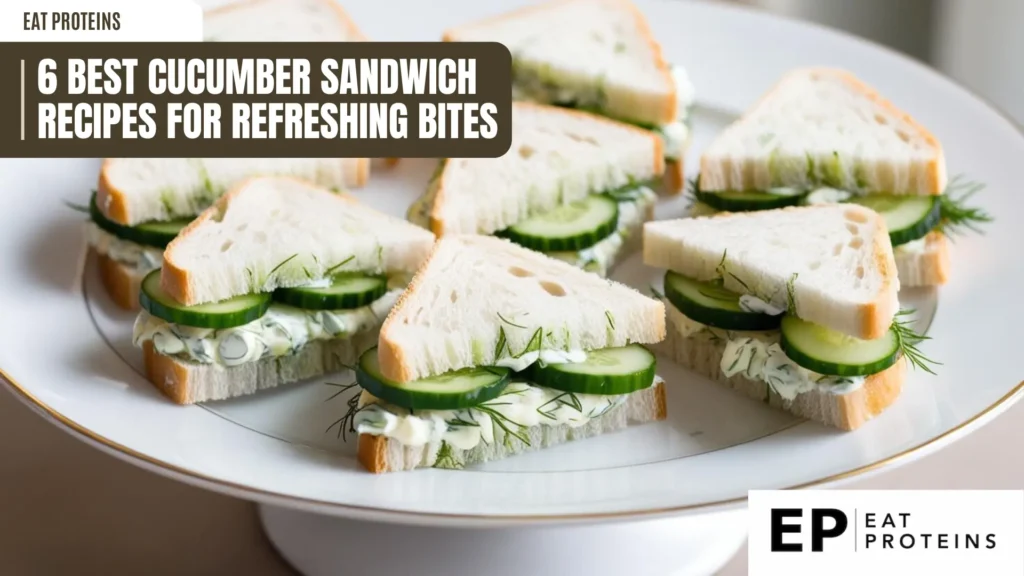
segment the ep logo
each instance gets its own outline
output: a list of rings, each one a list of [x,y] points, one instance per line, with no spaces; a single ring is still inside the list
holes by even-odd
[[[849,525],[848,517],[842,510],[831,508],[811,508],[808,515],[803,508],[770,508],[770,551],[775,552],[801,552],[805,550],[803,534],[806,520],[809,520],[808,532],[811,552],[823,552],[825,540],[838,537],[845,533]]]

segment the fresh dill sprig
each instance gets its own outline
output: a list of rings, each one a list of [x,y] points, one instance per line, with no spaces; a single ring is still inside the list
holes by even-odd
[[[517,324],[507,319],[499,312],[497,314],[500,320],[506,324],[518,328],[525,329],[528,327],[521,325]]]
[[[329,268],[325,271],[324,275],[327,276],[331,275],[335,271],[356,258],[353,254],[339,263]]]
[[[496,403],[492,402],[478,405],[472,408],[490,416],[493,424],[499,427],[504,433],[504,445],[511,448],[511,438],[515,438],[523,442],[526,446],[530,446],[529,438],[524,431],[524,426],[510,419],[492,407],[495,406],[507,405],[510,403]]]
[[[62,200],[62,203],[67,207],[71,209],[79,212],[89,214],[91,209],[88,206],[79,204],[66,200]]]
[[[347,410],[343,416],[327,427],[324,433],[329,433],[334,427],[338,426],[337,437],[347,442],[347,433],[356,433],[355,426],[355,418],[358,413],[373,406],[373,404],[359,405],[360,394],[355,394],[346,402]],[[356,385],[353,383],[330,397],[333,398]],[[342,388],[345,385],[337,385]]]
[[[723,253],[719,263],[716,267],[715,270],[719,277],[719,279],[724,279],[726,272],[726,267],[725,267],[727,256],[727,249]]]
[[[984,234],[979,225],[993,222],[993,217],[981,208],[967,206],[966,202],[975,194],[986,187],[983,183],[967,181],[958,175],[949,184],[944,194],[938,196],[940,215],[940,221],[937,230],[951,238],[969,232]]]
[[[907,317],[916,312],[912,309],[900,310],[895,316],[891,328],[897,339],[897,346],[900,352],[915,368],[919,368],[933,375],[937,374],[931,369],[930,365],[940,365],[942,364],[928,358],[917,348],[917,344],[931,338],[917,333],[910,326],[910,321]]]
[[[298,253],[296,253],[282,261],[271,270],[267,277],[268,279],[271,277],[286,264],[297,257],[298,257]]]
[[[533,335],[522,352],[514,357],[518,358],[530,352],[540,351],[543,343],[543,332],[541,328],[537,328]]]
[[[452,446],[449,443],[442,441],[437,453],[435,460],[434,467],[445,469],[459,469],[463,468],[463,463],[458,461],[454,455]]]
[[[537,412],[548,419],[555,420],[555,412],[562,406],[568,406],[582,414],[582,404],[576,395],[571,392],[564,392],[546,402],[537,408]],[[550,408],[544,409],[551,404],[555,404]]]
[[[460,416],[456,415],[456,417],[450,420],[446,420],[446,424],[450,427],[479,427],[479,423],[473,420],[468,420]]]
[[[494,357],[496,360],[501,358],[501,352],[505,349],[507,345],[507,341],[504,329],[504,327],[499,327],[499,333],[497,342],[494,354]]]
[[[302,265],[302,269],[304,274],[307,278],[308,280],[312,281],[316,280],[312,274],[308,269],[307,267],[303,266]]]
[[[697,195],[699,183],[699,174],[698,176],[687,180],[686,183],[683,195],[686,202],[685,208],[688,212],[698,201]]]
[[[731,277],[736,282],[744,288],[747,292],[751,292],[751,291],[748,285],[736,275],[728,271],[726,267],[727,251],[724,251],[720,262],[716,267],[716,272],[719,276],[719,280],[722,281],[724,288],[724,280],[726,276]]]
[[[606,318],[609,325],[609,328],[614,331],[615,329],[615,324],[614,317],[610,311],[606,310],[605,313]]]
[[[342,384],[331,382],[325,382],[325,385],[335,387],[339,389],[336,393],[333,394],[324,400],[325,403],[333,399],[356,386],[358,385],[354,382],[350,384]]]
[[[517,354],[512,353],[512,352],[505,333],[504,327],[500,325],[498,339],[496,345],[494,357],[496,359],[502,358],[502,352],[507,351],[509,357],[516,359],[520,358],[526,354],[535,351],[539,352],[542,349],[544,333],[542,328],[537,328],[522,351]],[[512,325],[521,328],[527,328],[524,326]],[[504,318],[500,318],[505,322],[508,322]]]
[[[786,284],[787,296],[787,309],[789,313],[797,315],[797,312],[795,296],[795,282],[798,276],[798,273],[793,273],[790,277]]]
[[[664,299],[664,294],[660,291],[653,285],[653,284],[649,285],[649,290],[651,294],[654,298],[660,299]]]

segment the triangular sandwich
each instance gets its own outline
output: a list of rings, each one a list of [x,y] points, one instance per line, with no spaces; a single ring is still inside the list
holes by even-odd
[[[930,362],[915,347],[924,339],[912,330],[909,313],[899,309],[896,268],[887,229],[881,215],[859,205],[828,205],[731,214],[647,223],[644,233],[644,263],[667,270],[662,296],[666,304],[669,328],[661,350],[680,364],[746,394],[801,416],[844,429],[854,429],[885,409],[899,396],[908,362],[930,372]]]
[[[201,214],[164,251],[164,266],[146,275],[138,297],[143,309],[135,323],[134,342],[144,349],[147,377],[173,400],[182,404],[227,398],[318,375],[352,365],[361,352],[374,344],[378,329],[412,275],[428,254],[434,239],[431,233],[402,220],[378,212],[349,197],[290,178],[258,178],[245,181]]]
[[[666,416],[664,385],[655,374],[655,357],[643,346],[661,341],[665,334],[664,304],[636,291],[501,239],[483,236],[453,236],[442,238],[382,327],[378,348],[365,353],[357,367],[357,380],[364,390],[353,424],[360,434],[359,459],[370,471],[383,472],[425,467],[459,467],[616,430],[628,425],[662,419]]]

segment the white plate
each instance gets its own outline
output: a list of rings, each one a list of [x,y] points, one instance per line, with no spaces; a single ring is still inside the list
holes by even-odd
[[[641,4],[671,61],[686,65],[698,89],[697,136],[690,165],[712,136],[791,67],[820,64],[850,68],[932,129],[945,144],[951,173],[965,173],[990,185],[976,200],[998,218],[985,236],[964,237],[952,249],[953,277],[938,299],[932,291],[900,296],[921,309],[925,324],[934,311],[926,353],[944,363],[938,377],[912,372],[899,403],[856,433],[843,433],[797,419],[732,394],[663,361],[659,370],[670,383],[670,421],[461,471],[428,470],[380,476],[365,473],[353,459],[354,446],[324,432],[343,411],[344,397],[326,400],[334,390],[320,382],[296,385],[250,398],[183,408],[164,400],[139,374],[140,355],[129,343],[131,316],[113,309],[90,266],[82,278],[75,274],[82,248],[81,216],[61,205],[62,199],[83,202],[96,181],[97,160],[4,161],[0,181],[10,200],[0,215],[0,308],[0,367],[20,396],[94,444],[149,468],[195,484],[246,497],[338,515],[434,524],[499,524],[621,517],[706,510],[742,502],[749,489],[805,486],[841,480],[918,456],[972,430],[1017,400],[1022,375],[1015,335],[1022,317],[1018,294],[1024,275],[1016,249],[1024,244],[1024,228],[1015,217],[1024,138],[1010,123],[975,97],[924,66],[871,45],[819,28],[717,5],[675,2]],[[350,13],[372,38],[383,40],[432,40],[447,26],[508,8],[467,0],[428,2],[404,2],[399,20],[382,3],[349,2]],[[393,172],[376,171],[361,199],[399,215],[422,189],[434,163],[410,159]],[[617,271],[616,277],[643,288],[657,274],[633,259]],[[679,200],[659,206],[661,217],[679,212]],[[346,383],[351,377],[342,373],[328,380]]]

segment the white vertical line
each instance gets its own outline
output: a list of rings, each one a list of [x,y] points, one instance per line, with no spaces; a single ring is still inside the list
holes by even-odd
[[[21,140],[25,141],[25,60],[21,60]]]

